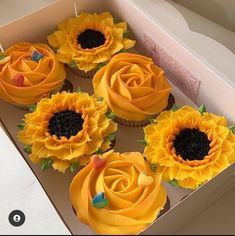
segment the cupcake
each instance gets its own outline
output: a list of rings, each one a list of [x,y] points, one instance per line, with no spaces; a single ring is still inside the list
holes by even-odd
[[[33,162],[41,164],[41,169],[44,170],[52,166],[54,169],[64,173],[68,167],[71,171],[75,171],[80,165],[85,165],[89,162],[91,154],[101,153],[111,148],[117,128],[116,124],[106,116],[107,108],[105,103],[94,97],[89,96],[87,93],[75,93],[62,92],[54,95],[50,98],[43,98],[37,105],[34,111],[25,115],[22,123],[18,125],[22,130],[18,133],[18,138],[25,146],[24,150],[29,153],[29,157]]]
[[[110,109],[116,116],[116,121],[122,125],[131,126],[143,126],[147,124],[152,117],[154,117],[168,106],[169,95],[171,91],[171,87],[166,78],[162,69],[155,65],[151,59],[141,55],[129,53],[120,53],[112,58],[109,63],[100,69],[95,75],[93,79],[93,85],[96,96],[103,96]]]
[[[0,98],[19,107],[27,109],[30,105],[37,103],[41,98],[50,96],[52,93],[56,92],[62,88],[66,75],[64,68],[64,65],[57,60],[54,53],[46,44],[38,43],[33,44],[25,42],[21,42],[13,45],[4,52],[4,54],[0,55]]]
[[[115,23],[113,17],[108,11],[100,14],[92,14],[83,12],[77,17],[68,19],[59,24],[55,32],[48,36],[48,43],[55,49],[58,60],[69,65],[69,67],[81,77],[86,78],[92,78],[95,72],[110,59],[112,55],[116,54],[122,50],[131,48],[135,45],[135,41],[128,39],[127,23],[125,22]]]
[[[79,220],[88,225],[98,234],[118,235],[123,234],[127,235],[132,234],[138,234],[154,221],[166,203],[166,192],[161,183],[161,175],[153,172],[140,153],[136,152],[122,153],[117,153],[110,151],[102,155],[97,155],[93,156],[92,161],[75,176],[70,186],[70,196],[71,202]]]
[[[157,171],[163,174],[163,179],[170,182],[174,186],[180,186],[184,188],[195,189],[208,181],[218,174],[231,164],[235,162],[235,136],[228,126],[225,118],[205,111],[204,106],[201,106],[199,110],[197,110],[189,106],[184,106],[177,110],[165,111],[160,114],[153,123],[144,128],[145,138],[146,144],[144,152],[147,161],[157,166]]]

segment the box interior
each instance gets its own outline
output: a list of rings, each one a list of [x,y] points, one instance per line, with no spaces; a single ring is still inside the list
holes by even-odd
[[[182,105],[187,104],[192,106],[196,106],[201,103],[206,104],[208,111],[215,112],[227,116],[230,122],[235,122],[235,118],[234,111],[231,111],[231,103],[227,104],[226,102],[231,101],[230,95],[235,99],[234,89],[220,78],[195,56],[185,47],[178,42],[154,19],[140,7],[139,8],[131,1],[107,1],[95,0],[85,1],[77,0],[78,11],[99,11],[109,10],[115,15],[121,19],[127,21],[131,31],[138,42],[137,49],[141,52],[145,52],[151,54],[154,49],[148,46],[144,37],[145,33],[153,40],[154,44],[159,45],[178,62],[189,72],[199,79],[201,83],[195,101],[190,100],[182,91],[175,86],[172,92],[178,105]],[[1,28],[1,42],[5,48],[18,41],[46,42],[46,36],[55,30],[57,24],[70,16],[74,16],[73,0],[60,0],[38,11]],[[27,155],[24,155],[25,159],[29,164],[38,178],[73,234],[90,234],[94,233],[89,227],[79,222],[73,212],[69,199],[68,193],[69,185],[74,175],[68,171],[65,175],[56,172],[51,169],[43,173],[40,170],[39,166],[33,164],[27,159]],[[133,151],[143,151],[143,146],[137,143],[137,140],[143,138],[143,132],[142,128],[129,128],[119,125],[116,144],[114,148],[118,152]],[[18,130],[16,124],[20,122],[26,112],[0,100],[0,116],[7,128],[10,134],[22,152],[23,147],[18,141],[16,137]],[[189,195],[185,200],[189,201],[200,189],[193,192],[192,191],[173,187],[167,183],[164,184],[167,190],[171,209],[156,221],[160,223],[162,218],[170,214],[174,214],[175,206],[183,206],[185,201],[180,202],[185,196]],[[78,85],[84,91],[92,93],[91,81],[80,79],[67,69],[67,79],[72,82],[75,89]],[[219,103],[214,104],[219,87],[225,96],[215,101]],[[153,224],[149,229],[154,230],[154,234],[160,232],[158,227]],[[202,187],[206,187],[210,182]],[[187,63],[181,63],[187,60]],[[30,22],[34,22],[33,26]],[[49,18],[48,16],[54,16]],[[60,14],[55,13],[60,12]]]

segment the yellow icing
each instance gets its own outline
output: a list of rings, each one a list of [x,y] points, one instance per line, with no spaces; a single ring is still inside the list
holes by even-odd
[[[93,14],[82,12],[79,16],[75,18],[71,18],[67,19],[58,25],[58,30],[48,36],[48,41],[51,46],[59,50],[57,52],[57,56],[58,60],[64,63],[69,64],[75,62],[80,70],[82,70],[86,72],[96,68],[99,63],[105,62],[122,49],[128,49],[134,47],[135,41],[123,37],[123,33],[127,30],[127,26],[126,22],[114,23],[112,15],[108,12],[104,12],[100,14]],[[78,35],[87,29],[91,29],[99,31],[105,36],[105,41],[104,45],[97,47],[89,49],[83,49],[80,44],[77,43],[77,39]]]
[[[111,151],[100,156],[106,159],[106,164],[102,170],[98,171],[94,169],[92,161],[75,176],[70,186],[70,199],[79,219],[85,224],[89,224],[96,233],[101,234],[126,234],[137,234],[144,230],[145,228],[155,220],[159,213],[166,203],[166,192],[161,183],[161,175],[155,174],[150,170],[149,165],[144,160],[142,155],[138,152],[120,153],[116,153]],[[104,196],[108,201],[108,205],[101,209],[98,209],[92,206],[92,199],[100,192],[104,192]],[[138,186],[138,177],[143,171],[146,175],[152,178],[152,182],[147,186]]]
[[[11,103],[22,105],[29,105],[33,104],[37,102],[43,97],[48,96],[52,91],[57,89],[62,86],[64,80],[66,76],[63,64],[58,62],[53,51],[45,44],[37,43],[33,44],[22,42],[13,45],[4,52],[7,57],[5,58],[11,58],[7,62],[0,66],[0,98]],[[21,73],[24,77],[23,86],[17,86],[13,84],[14,77],[15,77]],[[43,58],[37,62],[31,60],[31,53],[35,50],[39,52],[39,53],[43,54]]]
[[[97,96],[103,96],[111,110],[119,117],[127,120],[138,121],[144,120],[149,116],[155,115],[161,111],[167,106],[169,94],[171,90],[171,87],[166,78],[162,69],[155,65],[151,59],[141,55],[128,53],[121,53],[114,56],[107,65],[101,68],[95,75],[93,79],[93,87]]]
[[[113,133],[117,130],[117,125],[106,117],[107,107],[105,103],[101,101],[97,101],[95,97],[91,97],[86,93],[70,93],[65,92],[61,93],[58,93],[50,98],[44,98],[38,103],[35,111],[31,113],[26,114],[24,118],[25,126],[18,134],[18,139],[26,145],[32,145],[32,153],[28,156],[34,163],[40,163],[45,158],[49,158],[53,159],[53,168],[64,173],[68,166],[75,161],[79,161],[83,165],[90,161],[90,156],[99,149],[104,151],[110,149],[111,143],[107,138],[107,136]],[[71,110],[80,113],[84,121],[83,125],[83,129],[74,136],[71,136],[68,140],[65,136],[59,139],[54,135],[52,137],[48,131],[48,123],[53,114],[64,110]]]
[[[156,122],[149,125],[144,128],[145,136],[145,140],[148,141],[144,151],[144,155],[150,163],[154,163],[158,166],[157,170],[163,174],[163,179],[169,181],[175,179],[181,187],[196,189],[201,184],[208,181],[231,164],[235,162],[235,136],[228,128],[226,118],[206,112],[202,114],[194,108],[187,106],[185,106],[176,111],[164,111],[156,118]],[[210,141],[210,150],[207,156],[202,160],[185,160],[179,155],[177,155],[173,145],[173,141],[178,133],[185,128],[189,128],[191,129],[195,128],[205,133]]]

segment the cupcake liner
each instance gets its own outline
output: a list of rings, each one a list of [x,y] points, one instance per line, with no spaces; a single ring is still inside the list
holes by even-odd
[[[151,122],[149,118],[144,119],[146,120],[138,121],[133,121],[124,119],[119,117],[115,117],[114,121],[121,125],[129,127],[143,127],[147,125]],[[170,110],[175,102],[175,99],[173,95],[171,94],[170,94],[168,99],[168,103],[166,108],[162,111],[166,110]],[[155,118],[161,113],[158,113],[152,116],[151,117]]]
[[[78,69],[72,68],[68,66],[70,70],[71,71],[79,77],[81,78],[88,79],[92,79],[94,76],[96,72],[96,70],[94,69],[90,71],[86,72],[83,71]]]

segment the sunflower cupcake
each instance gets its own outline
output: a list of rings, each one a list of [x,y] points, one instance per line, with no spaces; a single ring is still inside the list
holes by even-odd
[[[162,69],[155,65],[151,58],[146,57],[142,55],[130,53],[120,53],[112,58],[109,63],[100,69],[95,75],[92,82],[96,96],[103,96],[109,107],[116,116],[116,121],[122,125],[134,127],[143,126],[149,123],[149,121],[159,113],[173,104],[170,97],[171,87],[166,78]]]
[[[55,32],[48,36],[48,43],[55,49],[58,60],[69,65],[69,67],[81,77],[86,78],[92,78],[95,72],[111,58],[115,54],[122,50],[131,48],[135,45],[135,41],[128,39],[127,23],[125,22],[115,23],[113,17],[108,11],[100,14],[92,14],[83,12],[77,17],[68,19],[59,24]]]
[[[62,92],[54,95],[50,98],[45,98],[40,101],[33,112],[25,115],[22,123],[18,125],[22,130],[18,134],[18,138],[25,146],[24,150],[29,153],[29,157],[33,162],[41,164],[42,171],[52,166],[54,169],[64,173],[69,166],[71,171],[75,171],[79,166],[87,164],[90,160],[90,156],[95,153],[101,153],[111,148],[117,128],[116,124],[106,116],[107,108],[104,102],[94,97],[89,96],[87,93],[75,93]]]
[[[79,220],[84,223],[90,225],[93,230],[98,234],[119,235],[121,234],[128,235],[138,234],[154,221],[164,207],[167,199],[165,188],[161,184],[161,175],[153,172],[140,153],[136,152],[122,153],[117,153],[110,151],[100,155],[93,156],[92,161],[75,176],[70,186],[70,196],[71,202]]]
[[[222,171],[231,164],[235,162],[235,136],[232,131],[227,125],[227,122],[225,118],[205,111],[205,107],[201,106],[199,110],[193,108],[188,106],[184,106],[177,110],[165,111],[160,114],[153,123],[144,128],[146,146],[144,151],[144,155],[149,162],[157,165],[157,171],[163,174],[163,179],[170,182],[174,186],[180,186],[186,188],[194,189],[207,182]]]
[[[25,42],[21,42],[13,45],[9,48],[5,50],[4,54],[0,54],[0,98],[19,107],[28,109],[29,106],[38,102],[41,98],[50,96],[52,93],[56,92],[62,88],[66,75],[64,68],[64,65],[57,60],[54,53],[46,44],[38,43],[33,44]]]

